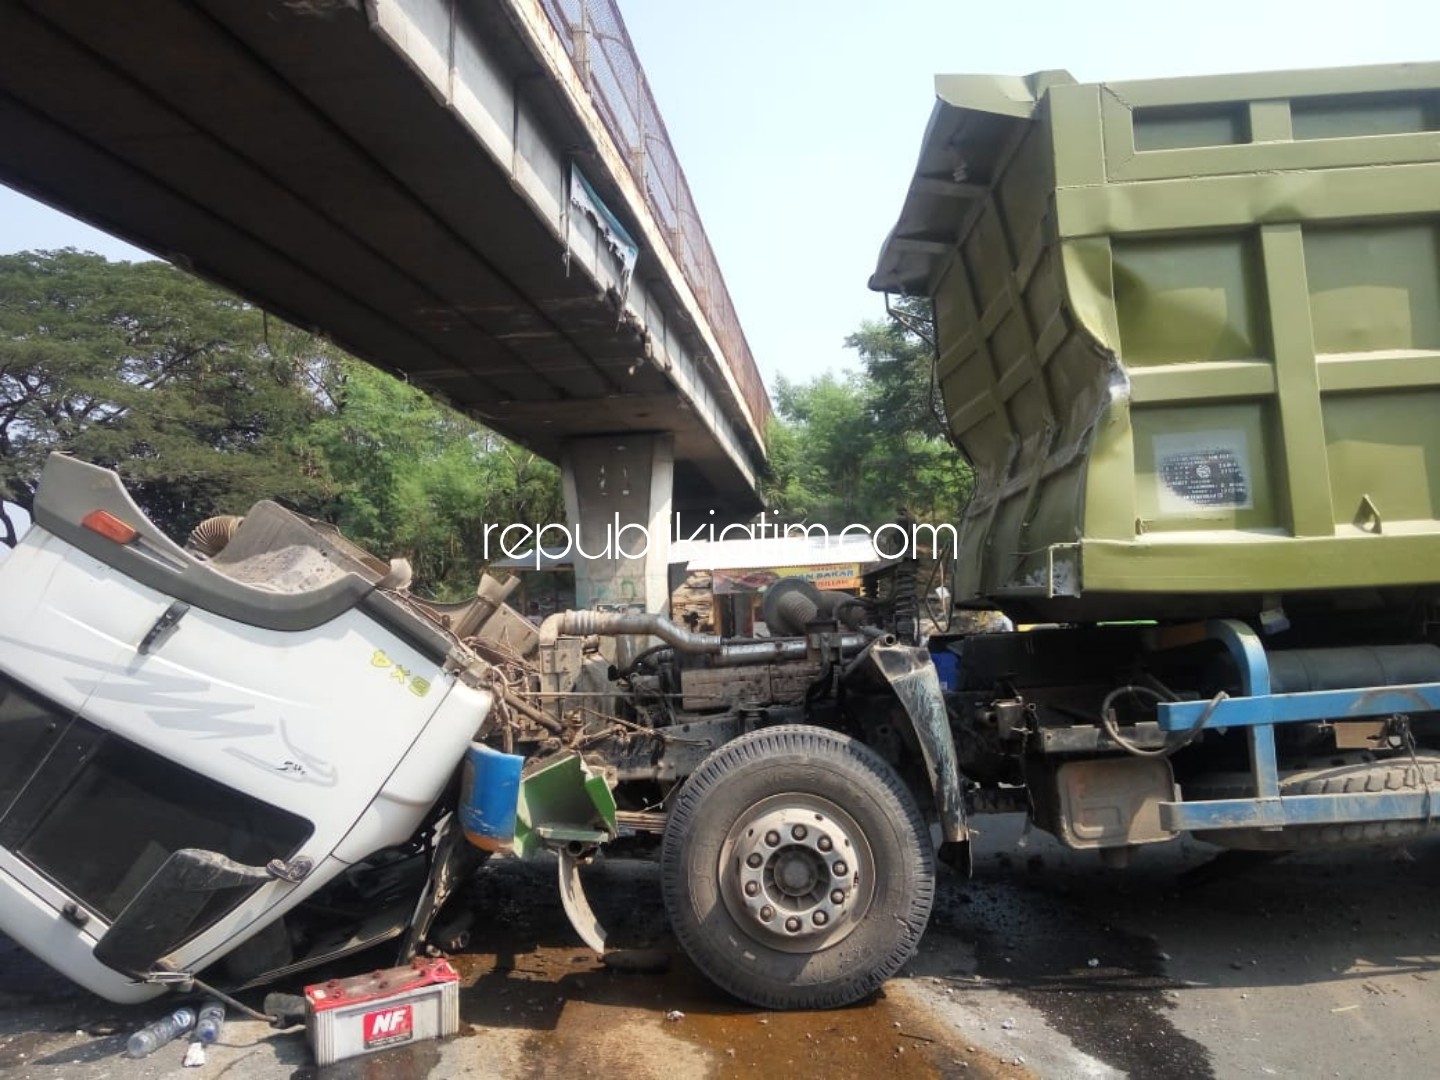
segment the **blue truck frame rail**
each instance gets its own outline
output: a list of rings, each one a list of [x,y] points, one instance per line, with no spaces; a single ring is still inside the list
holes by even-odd
[[[1266,652],[1256,632],[1236,620],[1218,620],[1208,624],[1208,635],[1226,645],[1241,673],[1241,695],[1214,701],[1163,702],[1157,706],[1159,728],[1167,732],[1186,732],[1203,723],[1207,729],[1242,728],[1247,733],[1255,797],[1161,803],[1161,825],[1173,831],[1260,828],[1419,819],[1429,821],[1434,818],[1434,801],[1429,784],[1419,790],[1373,794],[1281,795],[1275,738],[1276,724],[1373,718],[1440,710],[1440,683],[1273,694]]]

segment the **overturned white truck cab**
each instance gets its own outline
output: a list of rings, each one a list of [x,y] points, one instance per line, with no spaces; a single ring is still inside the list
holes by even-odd
[[[837,1006],[869,994],[913,953],[929,916],[936,839],[961,856],[966,835],[954,748],[936,673],[923,650],[898,644],[883,619],[914,629],[915,610],[904,594],[850,601],[844,611],[802,582],[772,590],[770,621],[794,636],[742,643],[691,633],[660,617],[566,611],[536,630],[485,589],[468,605],[428,605],[408,593],[408,566],[377,560],[325,526],[264,501],[238,520],[211,519],[181,548],[148,521],[113,472],[57,455],[46,464],[31,529],[0,569],[0,929],[79,984],[115,1002],[137,1002],[172,987],[235,991],[384,945],[404,964],[422,945],[439,910],[493,848],[558,856],[560,898],[582,938],[599,951],[606,943],[580,889],[577,865],[620,834],[660,838],[663,897],[678,939],[704,973],[735,995],[766,1007]],[[596,650],[596,635],[645,635],[660,641],[618,668]]]
[[[339,940],[305,942],[327,954],[345,952],[397,933],[396,922],[371,902],[391,887],[352,872],[378,853],[420,842],[459,761],[491,706],[492,692],[445,671],[448,642],[380,586],[390,570],[272,503],[256,506],[221,557],[206,561],[170,542],[136,508],[113,473],[57,456],[47,466],[33,527],[0,570],[0,925],[20,943],[87,988],[116,1002],[140,1000],[164,988],[158,971],[198,972],[260,934],[235,982],[297,961],[295,942],[263,939],[279,917],[349,873],[355,912],[376,911],[375,926],[347,925]]]

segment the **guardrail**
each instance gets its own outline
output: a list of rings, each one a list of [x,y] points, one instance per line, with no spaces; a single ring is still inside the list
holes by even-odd
[[[762,438],[771,412],[768,396],[676,155],[617,6],[614,0],[542,0],[544,10],[575,64],[608,131],[623,154],[652,214],[665,232],[666,242],[706,316]]]

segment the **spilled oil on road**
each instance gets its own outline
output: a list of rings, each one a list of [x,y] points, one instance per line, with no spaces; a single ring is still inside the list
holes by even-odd
[[[577,943],[559,911],[543,899],[552,883],[522,864],[493,868],[504,876],[506,916],[477,927],[468,949],[453,960],[468,986],[462,997],[462,1020],[478,1029],[524,1031],[525,1076],[625,1076],[631,1080],[680,1080],[691,1077],[791,1080],[798,1077],[865,1080],[880,1075],[907,1080],[922,1080],[959,1075],[982,1077],[1026,1075],[953,1037],[900,995],[882,994],[859,1006],[824,1012],[773,1012],[755,1009],[729,998],[698,974],[673,944],[649,894],[655,887],[653,866],[609,865],[603,917],[610,922],[612,941],[640,952],[639,971],[609,968]]]

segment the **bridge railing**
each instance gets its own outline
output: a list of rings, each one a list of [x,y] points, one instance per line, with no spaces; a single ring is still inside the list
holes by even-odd
[[[547,15],[576,65],[612,138],[625,156],[630,169],[702,309],[729,364],[746,406],[763,435],[771,411],[768,396],[682,171],[615,0],[541,0]]]

